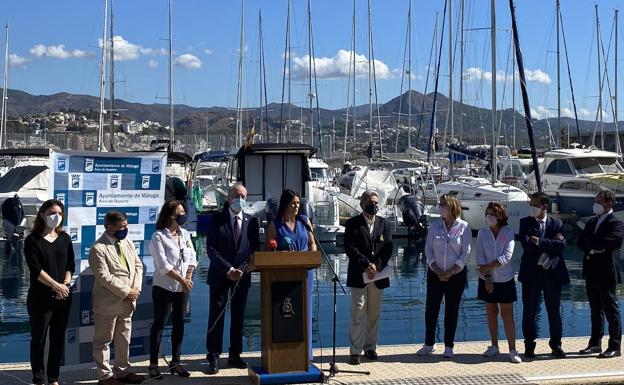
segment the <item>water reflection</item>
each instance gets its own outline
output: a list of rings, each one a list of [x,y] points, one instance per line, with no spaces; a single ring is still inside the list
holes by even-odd
[[[379,344],[423,343],[424,338],[424,306],[426,294],[426,265],[421,247],[403,240],[395,241],[395,251],[391,261],[394,271],[391,286],[384,291]],[[29,285],[28,270],[22,258],[12,260],[4,256],[0,265],[0,362],[28,361],[29,328],[26,307],[26,296]],[[585,293],[584,282],[581,278],[581,254],[574,244],[566,249],[565,255],[571,278],[572,284],[564,289],[562,297],[562,314],[564,322],[564,336],[580,336],[589,334],[589,310]],[[192,317],[186,325],[183,353],[204,353],[209,300],[206,278],[210,259],[204,257],[199,259],[194,288],[191,293]],[[484,304],[477,300],[477,281],[473,254],[469,260],[468,287],[465,292],[460,310],[456,340],[489,340]],[[333,295],[332,273],[324,260],[322,265],[317,271],[313,306],[315,347],[331,348]],[[260,291],[259,274],[254,274],[248,300],[245,325],[244,350],[260,350]],[[349,298],[338,287],[337,304],[337,346],[348,346]],[[324,243],[323,247],[330,259],[339,259],[339,277],[344,285],[346,281],[347,259],[341,247]],[[521,340],[521,301],[514,306],[518,336]],[[543,308],[538,321],[539,330],[547,331],[547,317]],[[522,248],[518,244],[514,253],[514,268],[517,273]],[[224,348],[228,347],[229,317],[228,311],[224,333]],[[623,286],[618,284],[618,295],[620,299],[624,298]],[[438,329],[437,341],[442,340],[443,330]],[[169,355],[170,344],[166,343],[162,346]],[[443,323],[443,310],[438,323]],[[521,287],[517,284],[519,295]]]

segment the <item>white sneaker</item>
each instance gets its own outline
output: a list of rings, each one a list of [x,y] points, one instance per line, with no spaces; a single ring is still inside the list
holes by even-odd
[[[435,350],[435,349],[434,345],[423,345],[423,347],[418,350],[416,354],[419,356],[426,356],[432,354]]]
[[[452,358],[453,356],[453,348],[449,347],[445,347],[445,349],[443,353],[443,357],[448,358]]]
[[[498,355],[500,352],[498,347],[494,346],[488,346],[488,347],[484,353],[481,355],[484,357],[492,357]]]
[[[517,350],[511,350],[509,353],[510,362],[513,363],[522,363],[522,361]]]

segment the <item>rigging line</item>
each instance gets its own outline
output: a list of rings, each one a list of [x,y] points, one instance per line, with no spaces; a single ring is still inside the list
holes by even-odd
[[[563,25],[563,19],[560,11],[559,15],[561,31],[562,35],[562,38],[564,45],[565,56],[569,81],[571,95],[574,112],[575,122],[578,140],[578,144],[581,142],[581,138],[579,124],[578,116],[573,85],[571,74],[568,54],[566,38]]]
[[[369,26],[370,30],[371,52],[372,67],[373,71],[373,85],[375,96],[375,101],[377,114],[378,128],[378,134],[380,152],[380,156],[383,157],[383,151],[382,130],[380,112],[380,107],[379,107],[377,86],[376,79],[376,72],[374,50],[373,40],[372,21]]]
[[[411,6],[408,13],[408,20],[405,39],[403,59],[402,66],[402,73],[400,85],[399,101],[399,105],[397,117],[396,139],[395,144],[395,154],[399,153],[398,152],[398,147],[400,127],[402,114],[403,93],[403,89],[406,71],[406,67],[409,35],[409,30],[411,25],[410,21],[411,17]],[[408,92],[408,103],[412,102],[411,101],[411,93]],[[408,127],[408,132],[412,128]],[[411,73],[408,73],[408,76],[411,76]],[[409,0],[410,4],[411,5],[411,0]]]
[[[501,99],[499,117],[499,121],[498,126],[496,129],[498,132],[496,146],[499,146],[501,128],[503,127],[503,118],[504,112],[503,108],[506,100],[506,92],[507,82],[509,77],[508,73],[510,61],[510,57],[512,49],[512,40],[513,36],[510,34],[510,43],[508,47],[508,51],[505,70],[503,78],[503,84],[502,88],[503,90]]]
[[[281,101],[280,110],[280,123],[278,140],[276,141],[280,142],[284,141],[283,133],[284,127],[284,121],[283,117],[284,111],[284,106],[285,92],[286,80],[287,64],[290,60],[288,53],[289,46],[290,24],[290,14],[291,0],[288,0],[287,20],[286,27],[286,32],[284,54],[283,74],[282,83]]]
[[[615,111],[613,102],[613,98],[611,88],[608,71],[608,60],[610,55],[611,45],[613,41],[613,37],[615,20],[614,20],[611,31],[608,48],[605,55],[604,49],[604,45],[601,39],[601,49],[603,56],[604,65],[603,84],[606,81],[610,103],[612,111],[612,114],[615,120]],[[619,138],[616,134],[616,153],[619,146]]]
[[[434,94],[433,98],[432,109],[429,138],[428,147],[427,160],[428,164],[430,161],[432,149],[432,141],[434,140],[433,133],[435,128],[436,116],[436,103],[438,90],[439,80],[439,76],[441,61],[442,47],[444,39],[444,29],[446,18],[446,13],[448,0],[445,0],[443,12],[442,22],[442,26],[440,34],[440,49],[438,53],[437,65],[435,80]]]
[[[322,129],[321,125],[320,112],[318,92],[318,82],[316,70],[316,60],[312,60],[313,71],[314,77],[314,90],[315,94],[317,118],[318,134],[319,142],[318,146],[319,150],[319,155],[321,158],[323,154],[322,135]],[[310,5],[309,4],[310,20],[309,18],[310,42],[310,46],[311,54],[314,59],[315,53],[313,31],[312,18]]]
[[[419,113],[419,123],[416,135],[416,148],[418,148],[420,143],[421,131],[424,115],[425,108],[425,104],[428,88],[430,73],[432,66],[433,68],[431,61],[433,57],[434,48],[436,47],[437,33],[438,18],[438,14],[436,11],[435,17],[434,30],[432,42],[430,50],[427,68],[427,72],[426,76],[424,92],[422,95],[422,100],[421,107]],[[410,133],[411,131],[411,127],[409,127]]]

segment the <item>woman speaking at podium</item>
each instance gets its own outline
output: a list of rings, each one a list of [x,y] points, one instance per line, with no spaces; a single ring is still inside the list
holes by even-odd
[[[266,242],[266,250],[289,251],[317,251],[315,239],[310,221],[307,216],[300,213],[300,207],[301,201],[298,193],[290,189],[287,189],[282,192],[276,217],[269,225],[267,229]],[[308,310],[307,314],[308,328],[308,339],[310,342],[310,350],[309,355],[312,360],[312,322],[311,311],[312,305],[311,296],[314,277],[313,270],[308,270],[306,295],[308,299]]]

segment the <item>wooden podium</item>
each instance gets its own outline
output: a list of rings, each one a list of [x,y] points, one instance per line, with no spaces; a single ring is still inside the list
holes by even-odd
[[[250,268],[261,273],[261,350],[262,372],[267,375],[292,372],[307,372],[310,367],[309,350],[311,342],[308,338],[308,297],[307,293],[308,277],[308,270],[320,266],[321,258],[319,251],[277,251],[275,252],[256,252],[251,260]],[[254,369],[250,367],[248,372],[256,384],[262,383]]]

